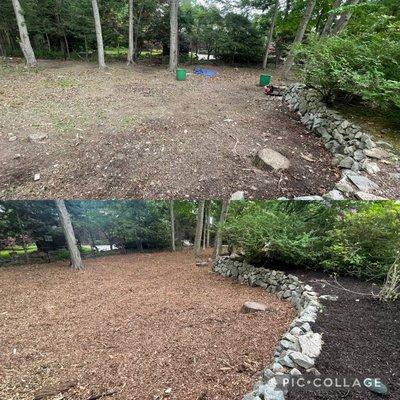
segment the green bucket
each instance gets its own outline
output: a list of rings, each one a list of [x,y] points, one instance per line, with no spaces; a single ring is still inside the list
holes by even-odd
[[[176,79],[179,81],[184,81],[186,80],[187,72],[185,69],[177,69],[176,72]]]
[[[271,81],[271,76],[266,74],[262,74],[261,76],[260,74],[260,86],[264,87],[265,86],[269,85]]]

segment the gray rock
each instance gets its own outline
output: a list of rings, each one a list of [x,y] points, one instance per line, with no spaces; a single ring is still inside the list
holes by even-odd
[[[349,157],[345,157],[339,164],[340,167],[342,168],[346,168],[351,169],[354,163],[354,161],[352,157],[348,156]]]
[[[294,198],[294,200],[301,201],[322,201],[324,200],[323,197],[316,195],[312,196],[302,196]]]
[[[293,360],[288,356],[290,355],[286,355],[278,361],[284,366],[290,367],[288,368],[293,368],[294,366]]]
[[[312,358],[300,352],[292,352],[289,357],[292,359],[294,363],[304,368],[310,368],[314,366],[315,360]]]
[[[322,295],[318,297],[322,300],[335,301],[339,300],[338,299],[338,296],[326,295]]]
[[[340,200],[344,200],[345,198],[339,190],[332,190],[323,196],[324,199],[329,200],[334,200],[332,201]]]
[[[394,179],[400,180],[400,173],[389,173],[389,176]]]
[[[367,201],[374,201],[387,200],[386,198],[374,195],[366,192],[359,191],[355,193],[356,198],[360,200]]]
[[[233,193],[230,199],[232,201],[241,201],[245,200],[245,196],[243,191],[238,191],[234,193]]]
[[[342,180],[336,183],[335,185],[336,189],[337,189],[342,192],[347,193],[349,194],[354,192],[354,190],[353,186],[349,183],[348,183],[347,179],[342,179]]]
[[[290,331],[291,334],[295,336],[299,336],[299,335],[303,334],[303,332],[300,328],[296,326],[297,327],[293,327]]]
[[[309,357],[315,358],[319,356],[321,351],[322,346],[322,342],[321,335],[317,333],[309,332],[304,335],[300,336],[298,340],[300,345],[301,351],[303,354]]]
[[[391,154],[386,150],[379,147],[376,147],[372,149],[365,150],[365,155],[371,158],[379,159],[383,159],[390,158],[391,156]]]
[[[247,301],[249,302],[245,302],[241,309],[241,312],[245,314],[259,312],[263,312],[267,311],[267,307],[263,304],[251,301]]]
[[[382,395],[386,395],[388,391],[388,389],[385,384],[373,378],[366,378],[363,382],[363,384],[366,388],[372,392]]]
[[[296,368],[294,368],[288,373],[293,376],[298,376],[302,375],[300,371]]]
[[[31,142],[39,142],[47,139],[48,138],[48,134],[44,133],[34,133],[29,135],[28,140]]]
[[[243,398],[243,400],[261,400],[261,398],[254,393],[250,393],[246,394]]]
[[[355,151],[353,156],[356,161],[363,161],[361,160],[365,159],[365,155],[363,150],[357,150]]]
[[[317,376],[321,376],[321,373],[314,367],[312,368],[310,368],[306,370],[306,373],[311,374]]]
[[[268,148],[264,148],[257,153],[256,157],[254,162],[256,166],[264,170],[272,170],[276,171],[283,170],[287,170],[290,166],[290,161],[284,156],[278,152],[274,150]]]
[[[279,390],[267,385],[263,385],[258,389],[257,394],[259,394],[263,399],[268,400],[285,400],[284,394],[283,391]]]
[[[370,162],[366,160],[366,161],[363,162],[362,167],[367,173],[372,175],[377,173],[380,172],[380,169],[377,163],[373,162]]]
[[[17,136],[9,136],[8,140],[9,142],[13,142],[17,140],[18,139]]]
[[[360,175],[353,175],[355,176],[350,176],[348,177],[351,182],[361,191],[364,192],[368,192],[372,190],[378,189],[379,187],[376,183],[370,180],[370,179]]]

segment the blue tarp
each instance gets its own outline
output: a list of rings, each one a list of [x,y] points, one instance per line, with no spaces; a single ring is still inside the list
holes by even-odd
[[[195,68],[194,70],[194,74],[199,75],[201,75],[209,77],[214,77],[218,74],[215,71],[206,69],[199,68]]]

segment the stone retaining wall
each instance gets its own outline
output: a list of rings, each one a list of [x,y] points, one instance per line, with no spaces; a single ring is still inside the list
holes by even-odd
[[[340,200],[344,197],[357,197],[363,200],[371,199],[365,193],[378,188],[372,181],[365,181],[370,188],[365,192],[358,187],[354,188],[353,183],[348,180],[348,176],[357,176],[362,170],[373,176],[380,171],[378,163],[380,160],[397,159],[390,150],[392,146],[386,142],[380,141],[375,142],[361,127],[348,121],[335,111],[327,108],[316,91],[309,89],[304,85],[297,83],[288,87],[284,94],[283,99],[292,111],[298,112],[301,117],[301,121],[311,131],[322,138],[326,147],[334,157],[333,163],[342,169],[342,180],[337,184],[334,192],[329,196],[336,200]],[[356,191],[362,192],[358,197]]]
[[[275,294],[278,298],[290,301],[297,312],[297,316],[291,324],[289,329],[282,337],[276,349],[272,363],[263,370],[261,379],[255,384],[252,392],[244,396],[243,400],[285,400],[285,391],[277,386],[276,376],[287,374],[295,376],[306,372],[318,374],[318,372],[314,367],[316,359],[320,353],[322,345],[321,335],[312,331],[312,325],[316,320],[318,312],[321,307],[318,294],[314,292],[311,286],[306,285],[293,275],[287,275],[282,272],[263,268],[256,268],[244,261],[233,260],[228,256],[218,257],[213,266],[213,271],[227,277],[232,277],[251,286],[260,286],[270,293]]]

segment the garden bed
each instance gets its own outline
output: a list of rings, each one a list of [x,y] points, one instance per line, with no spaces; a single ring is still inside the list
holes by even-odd
[[[400,357],[399,345],[400,339],[400,302],[390,303],[384,303],[370,297],[357,294],[352,292],[366,293],[379,292],[378,286],[349,277],[338,278],[339,283],[353,292],[345,291],[338,287],[330,277],[326,274],[318,272],[299,270],[289,271],[311,285],[321,294],[338,295],[338,301],[321,300],[325,308],[317,319],[314,330],[322,334],[324,343],[323,350],[316,363],[316,367],[323,376],[369,376],[381,379],[388,384],[389,391],[387,396],[382,397],[365,389],[344,390],[335,392],[306,392],[307,400],[334,400],[338,399],[361,400],[372,400],[382,398],[390,400],[397,400],[400,392],[400,375],[398,365]],[[288,396],[288,400],[303,400],[305,395],[304,391],[292,391]],[[335,286],[322,286],[321,280],[327,280]]]

